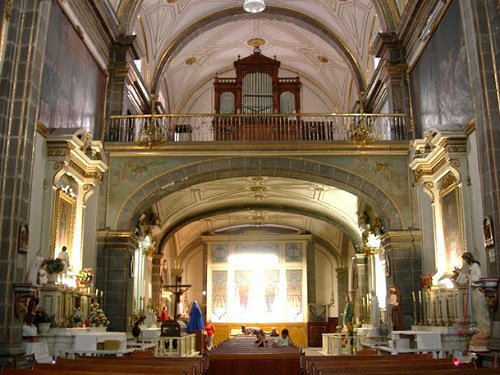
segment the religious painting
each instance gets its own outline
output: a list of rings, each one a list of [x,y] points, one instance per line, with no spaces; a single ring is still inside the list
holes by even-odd
[[[272,313],[275,309],[275,303],[276,303],[279,290],[279,270],[268,270],[264,272],[264,294],[266,305],[266,313]]]
[[[49,128],[83,128],[98,138],[100,137],[103,120],[106,86],[106,76],[83,41],[83,36],[78,27],[74,27],[57,2],[53,2],[51,7],[42,75],[39,121]]]
[[[213,270],[212,273],[212,321],[221,321],[227,312],[227,271],[217,271]]]
[[[76,207],[76,200],[61,190],[58,190],[56,196],[55,212],[54,219],[55,217],[54,229],[55,227],[54,236],[54,242],[53,244],[55,253],[60,252],[63,246],[68,247],[69,257],[71,260],[71,255]]]
[[[489,217],[485,217],[483,221],[483,229],[484,243],[484,247],[489,247],[494,246],[494,236],[493,227],[491,221]]]
[[[433,35],[412,72],[412,82],[414,110],[417,134],[420,138],[426,130],[434,131],[445,130],[462,130],[473,117],[473,112],[471,90],[468,72],[468,61],[461,17],[459,1],[453,1],[448,9],[446,14]]]
[[[285,262],[290,263],[297,262],[301,263],[303,258],[302,245],[302,243],[297,242],[294,242],[290,243],[285,243]]]
[[[229,252],[229,248],[228,244],[213,244],[211,250],[211,262],[214,263],[226,263],[228,258]]]
[[[252,281],[252,271],[235,271],[235,280],[236,290],[235,288],[236,296],[236,301],[238,301],[240,310],[244,313],[248,307],[250,288]]]
[[[302,309],[302,270],[286,270],[287,292],[287,321],[302,321],[303,312]]]
[[[29,230],[28,225],[27,223],[23,223],[19,226],[18,241],[18,252],[25,253],[29,252],[28,251],[29,241]]]
[[[441,211],[443,227],[443,234],[445,254],[444,253],[445,267],[445,271],[451,271],[456,264],[464,250],[463,241],[462,217],[460,207],[460,200],[459,191],[456,184],[452,184],[442,190],[440,194],[441,204]],[[444,182],[449,178],[450,174],[448,174],[447,177],[443,178]]]

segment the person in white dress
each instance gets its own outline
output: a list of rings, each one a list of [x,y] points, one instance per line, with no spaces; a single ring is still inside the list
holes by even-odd
[[[468,307],[467,311],[470,312],[470,320],[477,325],[477,332],[473,337],[471,341],[471,346],[475,345],[483,345],[490,336],[491,334],[490,319],[484,294],[474,287],[474,282],[481,278],[482,274],[480,263],[476,260],[471,252],[463,252],[462,257],[464,263],[462,268],[460,269],[455,268],[454,273],[455,282],[458,286],[467,287],[468,301],[467,300]]]

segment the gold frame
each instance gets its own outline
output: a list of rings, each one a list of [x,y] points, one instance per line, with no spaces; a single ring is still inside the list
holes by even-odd
[[[458,258],[465,251],[464,232],[463,216],[461,208],[461,193],[456,181],[444,188],[439,192],[440,206],[440,210],[444,243],[447,259],[451,255],[451,251],[456,250]],[[456,241],[456,247],[454,250],[452,247],[451,235],[453,230],[458,231]],[[454,216],[456,219],[456,228],[450,225],[450,221]],[[454,212],[446,209],[449,206]],[[452,201],[448,201],[451,197]]]
[[[53,255],[56,256],[56,251],[60,251],[63,246],[67,246],[69,258],[71,258],[75,219],[76,209],[76,199],[71,197],[59,189],[56,194],[53,239],[52,243],[55,254]],[[68,227],[65,232],[64,227]]]

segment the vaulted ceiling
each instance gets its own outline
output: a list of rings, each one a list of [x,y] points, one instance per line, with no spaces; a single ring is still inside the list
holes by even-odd
[[[223,74],[233,70],[233,62],[239,57],[251,55],[253,48],[248,42],[256,37],[263,40],[262,53],[270,57],[276,56],[281,62],[282,75],[299,75],[303,83],[303,95],[312,95],[318,104],[309,106],[309,112],[320,111],[351,112],[360,91],[364,90],[371,80],[375,65],[374,57],[368,53],[377,32],[393,28],[399,16],[398,4],[393,0],[266,0],[266,8],[262,13],[248,14],[242,8],[243,0],[115,0],[111,1],[126,32],[136,34],[141,48],[141,72],[150,91],[155,92],[167,112],[175,113],[199,111],[212,112],[211,86],[216,73]]]
[[[248,14],[242,8],[243,0],[110,0],[121,23],[122,33],[136,34],[141,56],[140,69],[148,90],[155,93],[168,113],[212,112],[213,98],[211,91],[215,74],[234,76],[233,63],[239,56],[246,57],[254,51],[250,41],[259,37],[262,41],[261,51],[265,56],[277,58],[281,63],[280,76],[299,74],[302,82],[302,95],[312,98],[302,112],[351,112],[360,93],[369,85],[376,67],[370,49],[377,32],[394,30],[407,0],[266,0],[266,10],[257,14]],[[347,234],[351,240],[357,239],[357,197],[331,186],[320,186],[302,181],[265,177],[262,181],[251,176],[202,184],[167,196],[157,203],[155,209],[159,213],[163,232],[174,252],[188,251],[199,246],[200,234],[216,232],[222,228],[265,228],[271,231],[281,228],[293,228],[300,232],[312,233],[327,248],[340,250],[343,235]]]

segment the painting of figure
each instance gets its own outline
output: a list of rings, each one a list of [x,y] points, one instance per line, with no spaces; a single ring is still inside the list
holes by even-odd
[[[444,243],[446,255],[446,267],[448,270],[452,270],[454,265],[461,256],[464,250],[463,247],[463,241],[461,219],[459,200],[459,193],[457,188],[451,189],[453,190],[447,191],[441,198]]]
[[[56,255],[65,245],[69,250],[69,257],[71,257],[71,252],[73,236],[74,223],[76,203],[75,199],[71,197],[59,190],[56,195],[55,220],[54,226],[55,230],[54,237],[54,250]]]
[[[461,18],[459,2],[455,1],[450,6],[446,14],[433,35],[412,72],[411,77],[414,100],[414,111],[417,131],[420,137],[426,130],[434,131],[445,130],[462,130],[469,123],[473,116],[472,100],[466,47]]]

